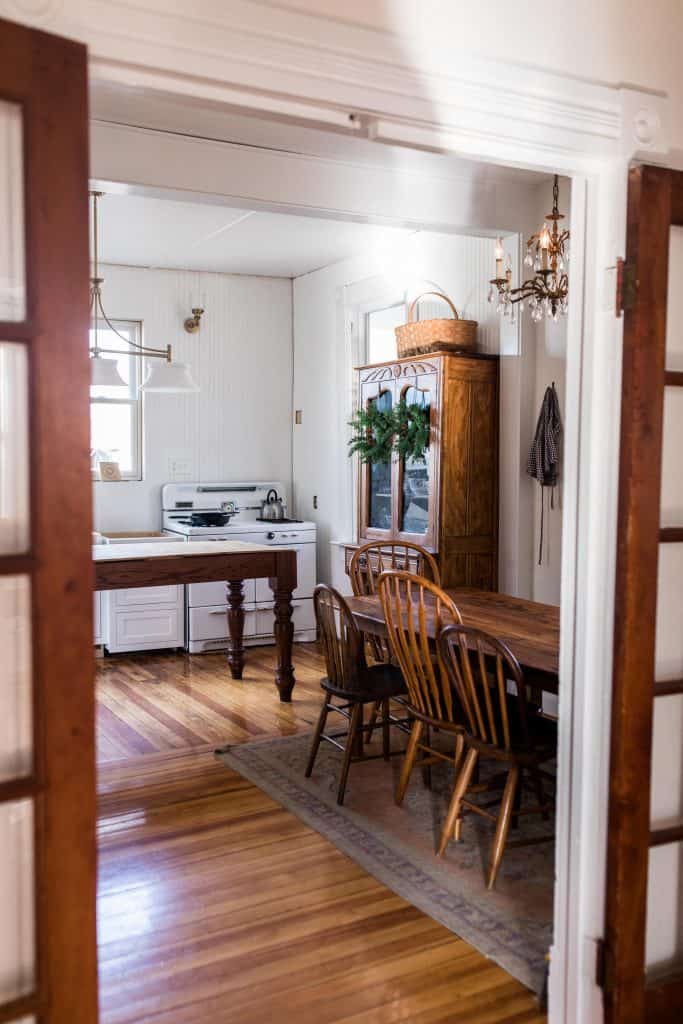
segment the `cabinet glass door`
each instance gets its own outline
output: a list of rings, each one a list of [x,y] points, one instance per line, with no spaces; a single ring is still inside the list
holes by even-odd
[[[430,515],[430,468],[429,449],[422,458],[409,457],[403,460],[401,468],[401,504],[399,522],[399,532],[422,536],[428,534]],[[430,389],[410,386],[403,392],[402,397],[408,407],[415,405],[425,410],[427,417],[430,417],[431,397]]]
[[[368,491],[368,524],[370,528],[390,531],[392,526],[392,511],[391,507],[392,485],[392,471],[391,462],[384,463],[371,463],[368,467],[369,486]],[[393,406],[393,394],[391,390],[384,390],[375,398],[370,400],[367,405],[375,404],[379,411],[390,411]]]

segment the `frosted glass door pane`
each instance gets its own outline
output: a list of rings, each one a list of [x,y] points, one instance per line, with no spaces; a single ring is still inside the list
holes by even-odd
[[[32,766],[32,742],[31,731],[32,719],[31,696],[31,629],[30,586],[27,577],[0,577],[0,649],[3,661],[2,676],[2,714],[0,718],[0,781],[30,774]]]
[[[17,554],[27,551],[29,544],[29,456],[28,433],[28,385],[27,356],[25,347],[18,344],[0,342],[0,554]]]
[[[33,807],[31,801],[23,800],[0,805],[0,906],[2,910],[2,927],[0,931],[0,1003],[6,1002],[28,993],[33,989],[35,960],[34,943]]]
[[[658,968],[683,961],[683,845],[671,844],[650,850],[648,886],[646,963],[651,967]],[[651,809],[652,827],[663,827],[678,822],[683,814],[683,695],[657,698],[654,708]],[[655,672],[656,680],[683,678],[683,544],[659,544]],[[683,476],[680,453],[683,430],[683,389],[667,387],[665,391],[660,518],[662,525],[683,526]],[[683,293],[678,284],[683,268],[683,228],[671,227],[670,238],[666,349],[666,364],[669,369],[683,370]]]
[[[24,216],[22,132],[21,108],[16,104],[0,100],[0,321],[21,321],[25,319],[26,303],[24,246]]]

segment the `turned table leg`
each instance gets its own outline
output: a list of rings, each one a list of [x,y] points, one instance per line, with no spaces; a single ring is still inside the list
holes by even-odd
[[[290,702],[295,680],[292,659],[292,651],[294,627],[292,620],[292,594],[297,582],[296,551],[278,551],[278,577],[268,580],[274,596],[275,625],[274,629],[277,647],[277,656],[276,683],[282,702]]]
[[[228,610],[227,614],[229,635],[228,644],[227,660],[230,668],[232,679],[242,679],[244,660],[243,634],[244,628],[244,614],[243,603],[244,593],[242,580],[228,581],[227,590]]]

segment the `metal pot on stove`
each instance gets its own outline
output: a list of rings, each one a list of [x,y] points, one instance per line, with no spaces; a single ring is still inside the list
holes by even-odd
[[[196,527],[219,527],[227,525],[229,523],[232,513],[211,511],[209,512],[194,512],[190,514],[189,524]]]
[[[261,502],[261,519],[269,521],[278,521],[285,519],[285,506],[283,501],[278,495],[276,489],[272,488],[268,492],[265,500]]]

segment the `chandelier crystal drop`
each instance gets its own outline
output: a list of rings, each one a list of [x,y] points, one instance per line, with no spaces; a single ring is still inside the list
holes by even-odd
[[[526,299],[532,322],[539,323],[545,316],[555,322],[568,314],[568,299],[569,229],[560,230],[559,223],[565,216],[559,212],[559,177],[554,175],[552,212],[547,215],[542,228],[528,239],[524,259],[524,267],[533,268],[533,276],[527,279],[518,287],[512,288],[512,257],[505,253],[502,238],[497,238],[495,250],[495,277],[489,281],[488,303],[496,303],[496,311],[500,316],[509,316],[511,324],[517,321],[513,314],[515,305],[519,303],[519,313],[523,311]]]

